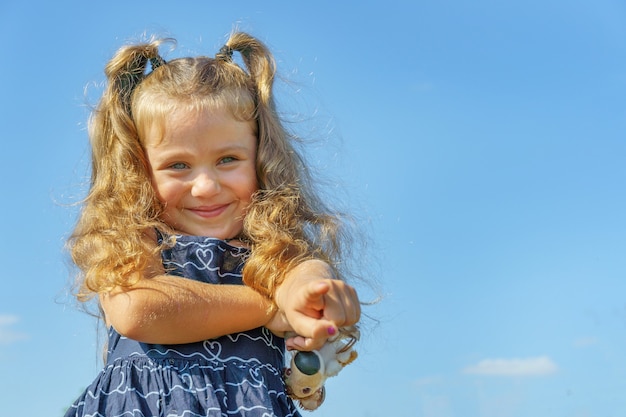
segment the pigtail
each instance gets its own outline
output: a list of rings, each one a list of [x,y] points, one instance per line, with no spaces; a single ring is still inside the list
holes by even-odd
[[[240,53],[248,74],[255,84],[259,106],[263,106],[267,105],[273,108],[273,101],[272,90],[276,69],[275,61],[269,49],[261,42],[255,38],[243,32],[238,32],[233,34],[227,42],[225,46],[233,51],[237,51]]]
[[[132,161],[141,161],[143,166],[147,168],[137,133],[137,129],[132,116],[131,103],[132,95],[136,88],[145,77],[149,62],[153,62],[153,68],[162,65],[165,61],[159,56],[158,48],[162,41],[155,41],[151,43],[127,46],[120,49],[104,68],[108,83],[99,107],[92,125],[91,137],[100,139],[98,146],[93,146],[94,150],[102,150],[105,154],[98,157],[94,164],[107,159],[107,155],[118,154],[116,147],[120,147],[122,152],[127,152]],[[136,164],[130,163],[131,168]],[[125,155],[121,155],[123,160]]]
[[[104,93],[89,122],[89,131],[92,153],[92,166],[90,190],[83,203],[84,207],[72,235],[68,241],[68,247],[73,260],[81,272],[77,293],[78,299],[86,299],[96,293],[108,290],[116,286],[130,286],[140,278],[157,251],[155,240],[146,238],[146,231],[164,227],[158,219],[160,211],[149,177],[148,165],[138,136],[131,109],[131,102],[133,93],[146,76],[147,64],[152,61],[153,68],[164,63],[158,54],[159,40],[151,43],[122,47],[105,67],[107,83]]]

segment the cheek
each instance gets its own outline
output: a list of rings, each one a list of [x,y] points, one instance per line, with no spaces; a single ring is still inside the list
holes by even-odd
[[[247,197],[247,201],[250,202],[252,198],[252,195],[258,190],[258,186],[256,181],[252,181],[254,182],[249,183],[248,187],[246,191]]]
[[[153,178],[152,185],[156,195],[157,199],[163,204],[170,205],[176,202],[179,197],[180,191],[180,186],[172,181],[166,181],[158,178]]]
[[[243,171],[232,183],[237,184],[238,193],[240,199],[245,201],[250,202],[253,194],[258,190],[258,184],[255,170],[254,169],[250,170]]]

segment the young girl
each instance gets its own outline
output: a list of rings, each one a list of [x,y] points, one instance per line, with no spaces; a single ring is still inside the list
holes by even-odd
[[[277,115],[272,94],[275,66],[272,55],[260,41],[244,33],[234,33],[215,57],[180,58],[167,63],[158,55],[159,41],[121,48],[104,69],[109,83],[90,121],[92,172],[90,189],[74,232],[68,242],[73,261],[81,271],[78,296],[83,302],[96,295],[109,336],[105,368],[70,408],[65,416],[299,416],[296,408],[286,393],[282,379],[286,330],[299,335],[286,341],[287,349],[310,350],[320,348],[339,328],[357,323],[361,315],[357,292],[343,281],[341,266],[344,234],[339,217],[325,207],[311,185],[307,170]],[[240,52],[244,69],[232,61],[233,52]]]

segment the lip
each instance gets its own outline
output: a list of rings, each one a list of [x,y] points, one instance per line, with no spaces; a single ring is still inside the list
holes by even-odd
[[[201,206],[197,206],[192,208],[188,208],[187,210],[202,218],[212,218],[217,217],[227,210],[230,204],[222,204],[224,205]]]

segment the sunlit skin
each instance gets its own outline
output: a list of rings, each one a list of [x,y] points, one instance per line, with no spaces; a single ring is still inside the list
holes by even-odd
[[[144,145],[151,171],[152,182],[158,198],[164,205],[163,220],[181,234],[204,236],[222,239],[235,238],[241,233],[246,210],[257,187],[255,164],[257,145],[254,122],[238,121],[225,109],[202,110],[192,113],[184,108],[168,116],[164,131],[155,128],[147,129]]]

